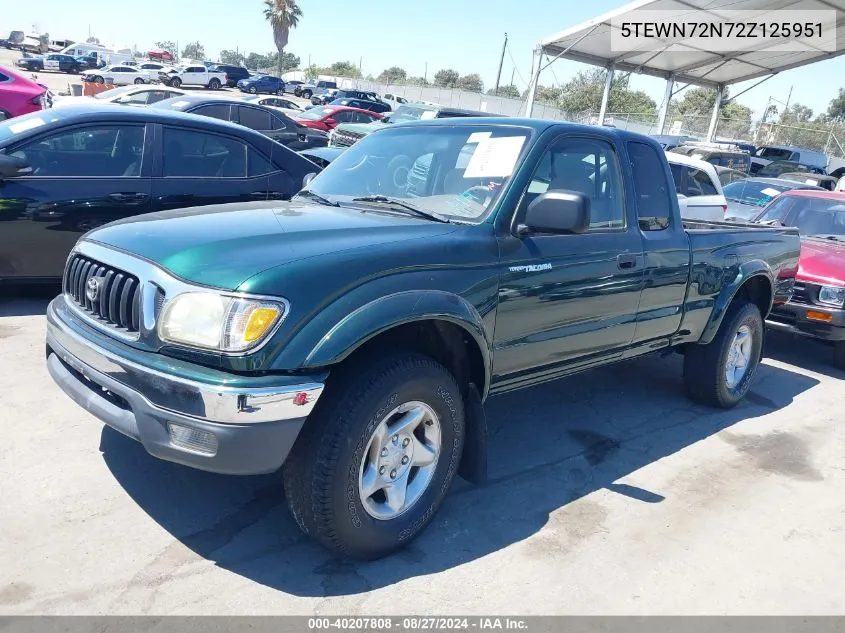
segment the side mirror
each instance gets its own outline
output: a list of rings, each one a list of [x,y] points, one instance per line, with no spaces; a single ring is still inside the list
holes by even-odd
[[[590,222],[590,200],[580,192],[565,190],[554,190],[543,193],[528,205],[524,222],[516,228],[519,235],[527,235],[532,233],[577,234],[586,232],[589,228]]]
[[[0,154],[0,180],[30,175],[32,174],[32,168],[23,158]]]
[[[308,186],[313,179],[317,176],[317,172],[313,172],[306,174],[303,179],[303,188]]]
[[[328,128],[333,128],[337,126],[337,121],[333,118],[328,118],[324,121]]]

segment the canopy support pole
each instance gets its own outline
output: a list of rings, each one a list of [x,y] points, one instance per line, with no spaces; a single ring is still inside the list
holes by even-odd
[[[712,142],[716,132],[718,121],[718,116],[722,103],[724,88],[723,84],[719,84],[717,87],[716,96],[714,104],[713,111],[706,139],[707,142]]]
[[[658,135],[662,135],[664,131],[666,119],[671,99],[673,95],[674,83],[674,75],[670,75],[666,81],[666,87],[662,104],[658,114],[658,118],[656,134]]]
[[[539,81],[539,77],[541,69],[541,64],[543,49],[539,44],[534,50],[533,56],[531,77],[528,89],[526,108],[526,117],[532,117]]]
[[[603,126],[604,124],[605,118],[615,70],[615,66],[612,62],[607,68],[607,75],[600,108],[598,125]]]

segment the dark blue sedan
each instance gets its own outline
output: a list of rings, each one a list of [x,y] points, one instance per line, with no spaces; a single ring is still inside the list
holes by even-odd
[[[277,77],[264,75],[265,76],[252,77],[238,81],[237,86],[241,91],[253,94],[264,93],[280,95],[284,93],[285,86],[284,81]]]

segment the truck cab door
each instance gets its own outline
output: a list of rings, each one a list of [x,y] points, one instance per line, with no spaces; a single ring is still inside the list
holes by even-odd
[[[638,305],[643,284],[643,254],[641,237],[626,199],[621,168],[623,157],[613,145],[603,138],[565,135],[553,140],[540,159],[516,212],[516,221],[500,239],[501,266],[499,300],[494,346],[494,379],[517,383],[538,374],[553,375],[572,366],[587,365],[620,353],[634,338]],[[532,234],[516,236],[513,229],[524,215],[528,204],[543,192],[558,190],[577,191],[589,199],[591,211],[590,229],[582,234]]]

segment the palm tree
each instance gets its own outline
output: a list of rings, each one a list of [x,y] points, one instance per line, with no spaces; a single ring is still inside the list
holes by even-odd
[[[282,70],[282,54],[288,42],[290,30],[298,25],[299,20],[302,16],[302,12],[295,0],[264,0],[265,7],[264,12],[265,19],[271,24],[275,43],[278,53],[278,75],[281,76]]]

